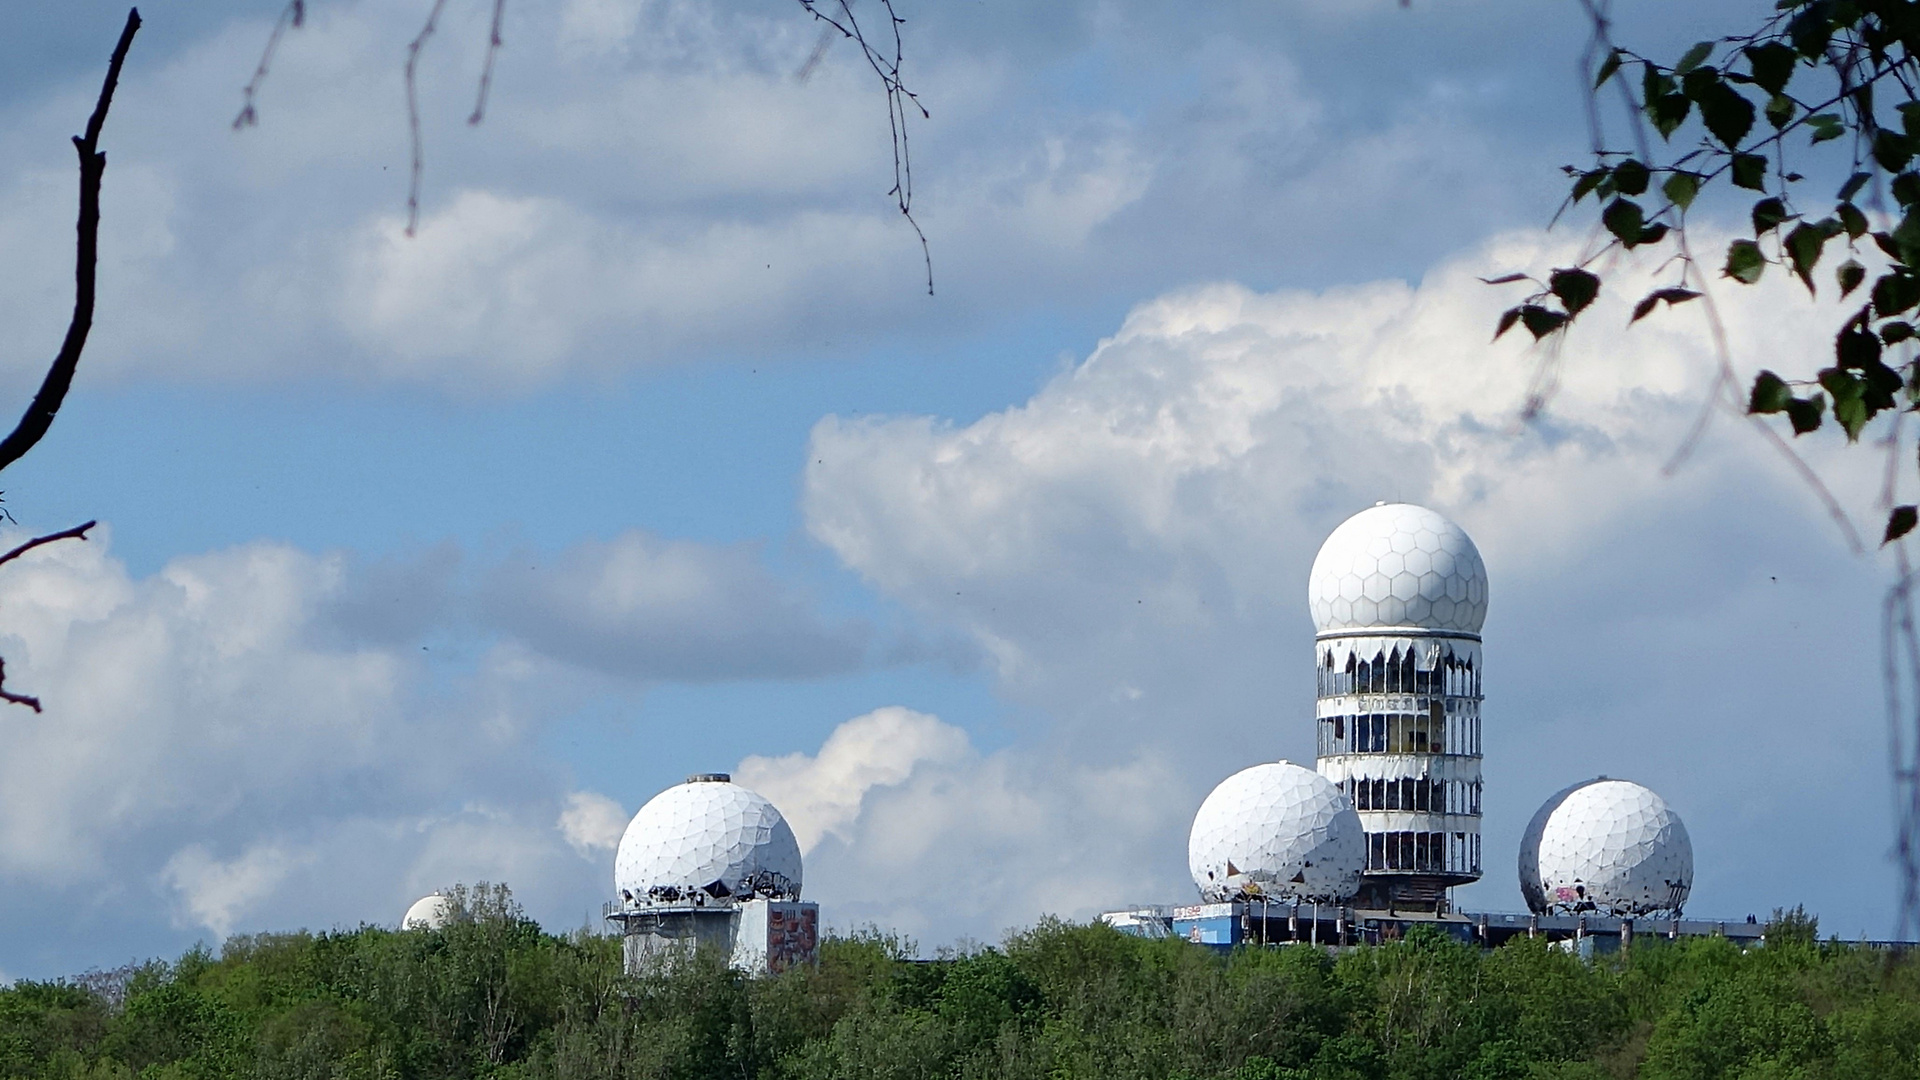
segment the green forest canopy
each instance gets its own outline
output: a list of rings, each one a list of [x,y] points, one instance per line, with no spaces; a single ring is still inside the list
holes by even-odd
[[[1638,939],[1628,954],[1590,962],[1526,938],[1488,952],[1424,930],[1389,944],[1328,954],[1312,947],[1243,948],[1229,953],[1050,920],[1003,944],[916,961],[900,940],[874,932],[824,941],[817,965],[753,980],[704,955],[654,976],[622,975],[619,939],[585,932],[554,937],[511,909],[434,930],[278,934],[231,938],[218,956],[199,948],[178,959],[58,982],[20,982],[0,992],[0,1077],[147,1078],[729,1077],[733,1078],[1048,1077],[1268,1080],[1320,1078],[1920,1077],[1920,960],[1836,942],[1817,943],[1810,919],[1777,923],[1764,947],[1743,951],[1724,939]]]

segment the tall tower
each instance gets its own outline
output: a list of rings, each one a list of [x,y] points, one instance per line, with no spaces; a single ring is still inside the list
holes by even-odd
[[[1318,770],[1351,798],[1367,835],[1367,866],[1356,905],[1363,907],[1442,907],[1449,888],[1481,877],[1481,637],[1488,595],[1484,565],[1472,540],[1454,522],[1421,506],[1382,503],[1353,516],[1329,534],[1313,563],[1309,591],[1316,632]]]

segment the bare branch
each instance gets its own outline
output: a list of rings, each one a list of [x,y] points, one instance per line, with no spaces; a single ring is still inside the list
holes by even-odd
[[[435,0],[421,30],[409,44],[404,72],[411,144],[411,162],[408,201],[408,222],[405,233],[409,238],[416,234],[423,163],[421,125],[417,98],[416,69],[418,57],[427,40],[436,32],[438,20],[447,0]]]
[[[86,533],[97,525],[97,521],[90,520],[80,525],[58,532],[34,538],[21,544],[0,556],[0,565],[9,562],[38,547],[65,539],[87,540]]]
[[[837,16],[821,9],[822,0],[796,0],[815,19],[858,45],[871,68],[880,79],[886,94],[894,157],[895,184],[888,193],[915,233],[922,247],[929,295],[933,295],[934,287],[929,244],[912,211],[912,172],[907,127],[909,106],[925,120],[930,115],[913,92],[902,81],[901,72],[904,50],[900,29],[905,20],[898,16],[892,0],[879,0],[890,23],[893,41],[890,55],[877,49],[868,41],[851,9],[851,0],[832,0]]]
[[[482,122],[491,86],[496,56],[502,44],[501,27],[506,0],[494,0],[489,40],[479,84],[476,105],[468,120],[469,125],[477,125]]]
[[[284,32],[288,27],[299,28],[304,24],[305,0],[289,0],[270,34],[260,60],[251,78],[243,90],[243,107],[231,125],[237,130],[257,124],[256,96],[268,73],[270,65]]]
[[[83,135],[73,138],[79,159],[80,185],[77,230],[75,303],[66,336],[39,389],[15,428],[0,443],[0,470],[18,460],[47,433],[69,389],[92,325],[95,300],[100,189],[107,158],[96,149],[127,52],[142,22],[137,9],[132,9],[113,53],[101,92]]]
[[[98,523],[90,520],[84,524],[55,533],[34,538],[0,555],[0,565],[9,562],[40,546],[66,539],[86,539],[85,533]],[[4,689],[5,672],[4,659],[0,659],[0,701],[30,707],[36,714],[43,711],[41,701],[36,697],[14,693]]]

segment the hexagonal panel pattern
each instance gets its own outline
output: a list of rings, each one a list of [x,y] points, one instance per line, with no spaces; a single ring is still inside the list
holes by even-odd
[[[615,890],[639,903],[702,892],[709,898],[740,896],[773,884],[780,898],[798,899],[802,876],[802,860],[796,837],[778,810],[762,796],[727,780],[698,778],[662,791],[638,811],[623,834],[615,859]]]
[[[1260,899],[1342,903],[1357,892],[1365,865],[1365,834],[1358,816],[1339,787],[1313,770],[1284,761],[1251,767],[1226,779],[1205,798],[1193,822],[1189,847],[1189,872],[1207,902]]]
[[[1690,892],[1693,868],[1691,841],[1681,820],[1653,790],[1629,781],[1602,778],[1575,785],[1554,795],[1536,813],[1524,833],[1519,856],[1520,888],[1533,912],[1593,910],[1619,915],[1642,915],[1654,912],[1679,912]]]
[[[454,913],[454,904],[452,898],[438,892],[415,901],[404,914],[401,926],[403,930],[412,929],[438,930],[451,923]]]
[[[1484,565],[1474,543],[1460,527],[1432,510],[1409,504],[1381,504],[1358,513],[1336,528],[1323,544],[1312,567],[1309,586],[1310,607],[1318,631],[1409,627],[1479,633],[1486,615],[1487,581]]]

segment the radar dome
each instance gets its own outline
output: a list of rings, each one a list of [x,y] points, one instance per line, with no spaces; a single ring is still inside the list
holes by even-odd
[[[733,783],[726,774],[700,774],[655,796],[634,815],[620,842],[615,860],[615,888],[624,903],[640,905],[688,901],[701,902],[758,896],[799,899],[803,864],[795,835],[778,810],[766,798]]]
[[[1252,766],[1226,779],[1205,798],[1193,822],[1189,848],[1190,872],[1204,899],[1215,902],[1257,898],[1343,903],[1357,891],[1365,865],[1366,845],[1361,820],[1337,785],[1313,770],[1283,761]]]
[[[1622,916],[1681,911],[1690,891],[1693,867],[1691,842],[1683,823],[1658,794],[1636,783],[1604,777],[1574,785],[1554,795],[1536,812],[1523,837],[1519,857],[1520,888],[1529,906],[1534,912],[1595,910]]]
[[[1487,579],[1483,562],[1472,540],[1457,524],[1431,510],[1408,503],[1378,504],[1347,519],[1326,538],[1313,564],[1309,587],[1310,608],[1319,632],[1395,628],[1427,629],[1478,634],[1486,617]]]
[[[439,893],[435,893],[418,900],[410,906],[403,917],[402,929],[419,929],[436,930],[444,928],[452,922],[456,913],[456,908],[452,897]]]

